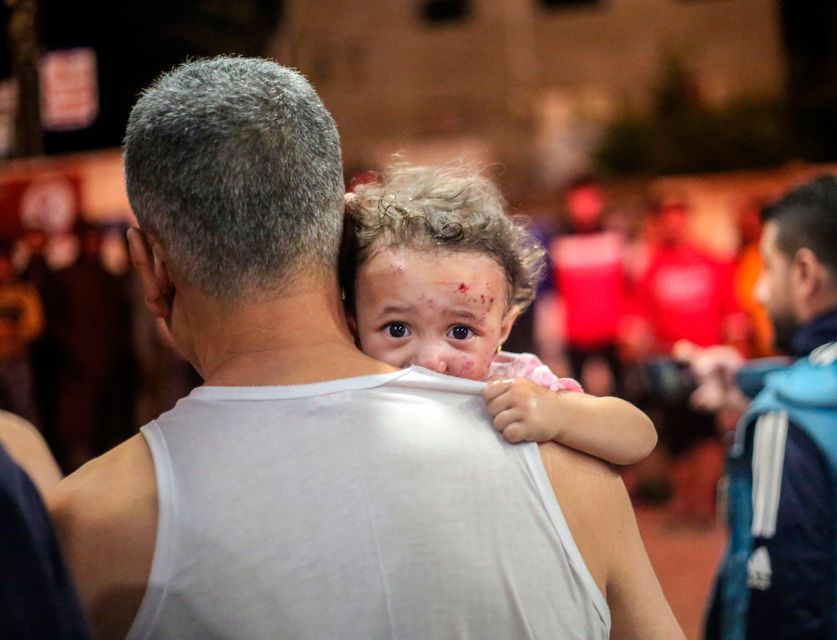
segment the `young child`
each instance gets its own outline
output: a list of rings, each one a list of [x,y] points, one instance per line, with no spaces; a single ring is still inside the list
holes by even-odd
[[[533,354],[511,354],[499,350],[519,314],[531,304],[544,263],[544,252],[523,226],[505,215],[504,201],[492,183],[471,169],[396,166],[387,172],[380,183],[363,185],[346,203],[354,235],[347,250],[348,262],[343,271],[349,319],[361,349],[372,357],[397,367],[419,365],[437,372],[477,380],[489,380],[483,393],[494,424],[508,442],[553,440],[616,464],[629,464],[644,458],[656,445],[656,431],[647,415],[620,398],[586,396],[576,381],[558,378]]]

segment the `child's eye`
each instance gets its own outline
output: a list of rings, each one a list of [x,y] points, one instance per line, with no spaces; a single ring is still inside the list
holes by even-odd
[[[473,330],[466,326],[462,325],[456,325],[450,329],[448,333],[448,337],[457,340],[464,340],[474,335]]]
[[[410,331],[406,325],[400,322],[394,322],[388,323],[385,327],[385,329],[388,333],[390,337],[399,338],[405,337],[410,335]]]

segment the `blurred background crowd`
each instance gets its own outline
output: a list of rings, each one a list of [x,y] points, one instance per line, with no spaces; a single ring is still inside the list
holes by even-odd
[[[672,347],[683,338],[702,346],[730,343],[748,357],[772,355],[768,323],[752,292],[761,267],[757,246],[760,209],[794,184],[831,169],[837,151],[837,5],[825,0],[438,0],[344,2],[337,0],[124,0],[118,3],[8,0],[0,6],[4,38],[0,53],[0,406],[37,424],[66,472],[124,439],[200,383],[198,375],[171,349],[165,330],[146,314],[125,251],[124,230],[134,221],[124,192],[119,146],[130,107],[143,85],[188,57],[226,53],[271,56],[307,75],[336,119],[343,141],[347,186],[368,180],[397,153],[412,163],[480,162],[503,189],[513,213],[525,215],[548,252],[548,266],[536,304],[517,325],[506,349],[536,352],[559,373],[576,376],[590,393],[622,395],[652,415],[661,437],[657,452],[624,475],[636,502],[668,503],[675,524],[697,528],[713,526],[725,441],[735,417],[702,413],[687,405],[692,382],[671,357]]]
[[[512,204],[511,211],[522,214],[547,252],[547,264],[536,303],[518,323],[504,348],[538,354],[559,373],[579,379],[590,394],[624,396],[651,414],[661,433],[661,451],[645,464],[625,473],[638,500],[664,501],[674,495],[679,515],[696,525],[714,521],[714,486],[721,472],[722,437],[735,423],[690,409],[687,399],[693,388],[685,370],[670,359],[672,348],[680,339],[704,346],[731,344],[748,357],[772,355],[769,324],[753,293],[761,265],[757,247],[761,199],[743,198],[731,219],[734,251],[725,252],[699,238],[723,229],[700,230],[707,222],[694,214],[688,199],[689,187],[653,183],[643,191],[633,186],[615,204],[604,180],[586,173],[533,201]],[[125,241],[126,220],[90,221],[79,215],[67,216],[64,228],[38,222],[50,217],[52,193],[61,191],[62,177],[35,178],[21,197],[22,206],[38,213],[21,221],[19,232],[0,246],[0,407],[22,416],[39,426],[66,472],[119,443],[201,382],[195,371],[171,349],[165,328],[145,312],[137,283],[129,265]],[[350,186],[376,178],[372,168],[346,177]],[[705,485],[702,489],[683,486],[698,478]],[[767,182],[782,186],[785,176]]]
[[[79,222],[72,232],[56,241],[39,228],[27,228],[15,244],[0,247],[0,408],[22,416],[39,427],[64,470],[69,472],[137,432],[138,428],[172,406],[201,381],[193,369],[170,348],[165,327],[146,314],[138,285],[128,266],[124,226],[108,227]]]

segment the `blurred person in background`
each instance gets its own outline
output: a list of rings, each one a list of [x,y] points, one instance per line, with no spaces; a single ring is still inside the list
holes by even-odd
[[[59,320],[55,316],[55,306],[57,281],[54,268],[48,257],[49,237],[43,229],[35,227],[25,228],[18,240],[14,256],[20,278],[35,287],[40,297],[44,314],[44,331],[30,344],[30,356],[35,392],[35,399],[39,420],[38,426],[51,447],[55,447],[55,423],[58,400],[58,383],[57,370],[58,354],[53,330]]]
[[[565,193],[567,218],[546,242],[550,268],[539,298],[536,322],[541,354],[545,360],[555,362],[563,351],[568,359],[571,372],[591,394],[598,395],[620,395],[622,368],[617,347],[619,332],[624,310],[626,282],[624,238],[620,232],[606,228],[604,219],[606,203],[603,187],[591,176],[580,176],[570,183]]]
[[[7,640],[85,640],[91,637],[75,590],[56,541],[52,525],[41,498],[61,479],[61,474],[45,442],[35,427],[21,418],[5,411],[0,411],[0,586],[0,638]]]
[[[8,410],[34,423],[38,423],[29,346],[42,334],[44,326],[44,316],[41,301],[36,288],[16,276],[11,254],[10,247],[1,247],[0,252],[0,408]]]
[[[39,290],[48,286],[54,269],[50,266],[47,256],[47,248],[49,239],[47,234],[42,228],[32,227],[24,230],[15,247],[14,260],[17,270],[22,278],[29,282]]]
[[[776,348],[799,358],[792,364],[777,369],[774,360],[755,360],[742,369],[743,359],[730,348],[680,349],[703,381],[693,399],[714,410],[739,405],[742,395],[732,382],[752,391],[762,388],[740,418],[727,463],[730,541],[717,576],[706,628],[707,640],[823,640],[837,638],[837,423],[837,194],[837,176],[822,176],[794,189],[763,212],[764,225],[760,246],[765,265],[756,289],[758,299],[766,306],[773,326]],[[719,389],[724,393],[705,393],[707,387]]]
[[[751,358],[763,357],[774,355],[772,328],[767,312],[755,294],[755,288],[763,268],[763,262],[759,249],[759,242],[762,230],[761,217],[762,205],[757,201],[747,201],[738,211],[738,227],[740,239],[740,248],[736,259],[735,276],[735,292],[741,308],[748,318],[747,336],[744,346],[744,355]]]
[[[673,346],[678,340],[687,339],[698,345],[741,344],[745,320],[734,297],[732,265],[720,262],[692,243],[688,235],[688,208],[683,201],[672,200],[653,205],[651,223],[655,225],[657,246],[652,249],[647,268],[638,283],[636,294],[637,317],[629,337],[630,349],[640,359],[668,358]],[[694,409],[689,403],[687,394],[674,394],[654,399],[661,405],[660,441],[671,458],[672,508],[673,522],[706,526],[714,522],[716,485],[722,470],[723,449],[713,413]]]
[[[134,390],[136,377],[132,338],[131,311],[126,279],[109,273],[102,264],[101,253],[104,236],[102,229],[83,222],[78,228],[80,252],[76,263],[56,273],[55,326],[53,330],[57,345],[58,407],[56,427],[57,455],[65,470],[70,471],[134,433]]]
[[[0,444],[6,452],[26,473],[39,493],[44,496],[62,479],[63,475],[46,443],[36,426],[21,417],[6,411],[0,411]]]

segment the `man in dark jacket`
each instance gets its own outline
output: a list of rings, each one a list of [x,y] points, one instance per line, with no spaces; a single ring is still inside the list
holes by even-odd
[[[774,325],[777,346],[800,358],[793,364],[766,375],[763,388],[746,410],[737,428],[728,463],[730,545],[721,565],[707,623],[706,637],[727,640],[832,639],[837,633],[837,399],[837,181],[837,176],[822,176],[795,189],[764,211],[765,224],[760,246],[765,266],[756,290]],[[738,380],[745,383],[745,375],[756,370],[751,367],[740,370]]]

